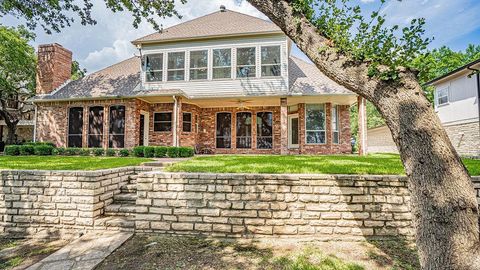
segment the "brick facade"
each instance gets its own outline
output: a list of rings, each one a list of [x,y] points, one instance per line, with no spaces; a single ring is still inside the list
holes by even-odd
[[[288,149],[287,108],[285,103],[281,106],[262,106],[247,108],[226,107],[220,108],[201,108],[190,103],[186,100],[178,98],[177,106],[178,110],[177,131],[178,145],[194,147],[200,152],[205,153],[232,154],[335,154],[351,152],[350,137],[350,123],[349,106],[339,106],[340,140],[339,144],[332,143],[332,122],[331,118],[332,104],[326,102],[326,143],[318,145],[305,144],[305,104],[298,104],[299,130],[299,149]],[[109,116],[109,107],[113,105],[124,105],[126,109],[125,147],[129,148],[139,145],[140,137],[140,113],[149,113],[148,145],[157,146],[170,146],[174,144],[174,126],[172,114],[172,131],[162,132],[154,130],[154,112],[173,112],[174,103],[155,103],[151,104],[138,99],[115,99],[115,100],[39,103],[37,119],[37,141],[50,141],[61,147],[65,147],[67,143],[68,131],[68,110],[72,107],[83,107],[83,147],[87,147],[88,117],[88,109],[93,106],[104,106],[103,148],[108,148]],[[259,112],[272,112],[273,120],[273,144],[272,149],[257,149],[257,119],[256,114]],[[251,124],[252,146],[248,149],[240,149],[236,147],[236,116],[237,112],[248,112],[252,113]],[[230,112],[232,117],[231,126],[231,148],[225,149],[216,149],[216,115],[221,112]],[[183,131],[183,113],[191,113],[191,132]]]

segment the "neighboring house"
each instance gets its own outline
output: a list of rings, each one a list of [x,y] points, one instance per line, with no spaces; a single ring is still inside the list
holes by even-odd
[[[390,131],[386,125],[373,128],[369,128],[367,131],[367,153],[397,153],[398,151],[395,143],[394,142]]]
[[[129,148],[140,145],[191,146],[201,153],[330,154],[351,152],[349,107],[357,101],[357,95],[330,80],[313,65],[290,55],[292,43],[275,24],[253,17],[221,8],[220,11],[180,24],[138,39],[132,42],[139,50],[141,57],[134,57],[113,65],[76,81],[68,81],[70,72],[71,52],[57,44],[39,46],[39,84],[34,102],[37,107],[36,118],[36,140],[49,141],[64,147],[96,147]]]
[[[474,72],[480,69],[480,59],[453,71],[426,84],[431,85],[435,88],[434,93],[434,104],[435,110],[453,145],[461,156],[480,156],[480,119],[479,115],[480,109],[479,99],[480,93],[480,74]],[[368,148],[369,152],[390,152],[392,140],[390,131],[385,127],[381,127],[368,130]]]
[[[15,141],[18,143],[29,141],[32,141],[34,136],[34,112],[30,112],[23,115],[23,119],[18,122],[16,131],[15,136]],[[2,152],[6,141],[8,136],[8,129],[6,125],[5,120],[0,115],[0,152]],[[11,102],[11,101],[7,103],[11,109],[18,109],[18,102]],[[27,105],[29,110],[32,105]]]

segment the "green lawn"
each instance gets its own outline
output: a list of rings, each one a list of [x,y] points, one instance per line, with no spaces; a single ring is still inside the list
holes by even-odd
[[[36,170],[96,170],[139,165],[144,162],[150,161],[151,159],[144,158],[124,157],[96,157],[84,156],[80,157],[74,156],[0,156],[0,169]]]
[[[206,156],[196,157],[190,160],[174,164],[165,170],[175,172],[201,172],[224,173],[275,173],[340,174],[404,174],[404,172],[399,156],[395,154],[376,154],[363,157],[353,155],[331,156],[289,156],[267,155],[226,155]],[[465,159],[464,162],[472,175],[480,175],[480,160]]]

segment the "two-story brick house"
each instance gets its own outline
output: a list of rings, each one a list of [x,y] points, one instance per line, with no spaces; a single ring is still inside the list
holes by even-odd
[[[357,100],[356,95],[326,77],[312,64],[290,55],[292,43],[282,31],[273,23],[222,8],[220,11],[180,24],[138,39],[132,42],[139,50],[140,56],[131,58],[89,75],[77,81],[68,81],[69,77],[65,71],[71,60],[71,53],[58,44],[43,45],[39,47],[38,94],[34,102],[36,106],[36,118],[35,139],[41,141],[51,141],[63,147],[98,147],[129,148],[140,145],[194,146],[201,153],[330,154],[351,152],[349,109]]]

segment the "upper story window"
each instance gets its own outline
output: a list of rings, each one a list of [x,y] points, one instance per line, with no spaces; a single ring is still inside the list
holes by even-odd
[[[449,88],[442,88],[437,90],[436,101],[437,99],[437,105],[441,105],[446,104],[449,102]]]
[[[281,63],[280,59],[281,55],[281,47],[279,46],[266,46],[261,48],[261,76],[263,77],[274,76],[280,76],[281,74]]]
[[[201,50],[199,51],[191,51],[190,54],[190,80],[206,80],[208,77],[208,50]]]
[[[231,62],[231,49],[215,49],[211,52],[213,52],[213,68],[212,66],[213,72],[213,79],[230,79],[232,74],[231,69],[232,71]]]
[[[170,81],[181,81],[185,79],[185,52],[170,52],[172,53],[168,53],[168,63],[167,80]]]
[[[248,77],[255,77],[256,75],[256,48],[254,47],[248,47],[246,48],[237,48],[237,77],[241,78]]]
[[[147,55],[145,60],[146,80],[148,82],[155,82],[162,81],[163,79],[163,53],[161,53],[157,54]]]

